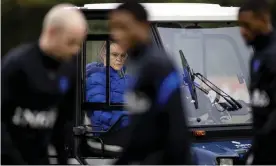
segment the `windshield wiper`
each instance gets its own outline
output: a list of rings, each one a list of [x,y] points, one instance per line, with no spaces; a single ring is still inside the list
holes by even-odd
[[[179,50],[180,56],[182,63],[182,64],[184,71],[184,78],[187,78],[187,80],[186,80],[188,85],[191,96],[193,101],[194,101],[194,105],[197,110],[198,108],[198,100],[195,86],[194,81],[194,75],[186,59],[182,50]]]
[[[193,75],[199,79],[206,85],[215,92],[225,99],[225,101],[227,101],[231,106],[237,110],[237,109],[241,109],[242,107],[242,105],[237,101],[225,92],[219,88],[209,80],[200,73],[194,73]],[[213,87],[212,87],[207,83],[210,83]],[[214,86],[216,88],[213,88]],[[223,94],[220,93],[222,92]]]

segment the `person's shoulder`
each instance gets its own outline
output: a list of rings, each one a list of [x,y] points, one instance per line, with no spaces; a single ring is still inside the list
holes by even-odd
[[[86,76],[89,76],[94,73],[103,71],[105,67],[104,66],[102,63],[97,62],[93,62],[86,65]]]
[[[14,64],[18,64],[22,63],[22,61],[30,52],[34,47],[34,44],[30,43],[25,43],[27,44],[22,44],[12,49],[3,57],[2,61],[2,65]]]
[[[154,73],[161,73],[165,72],[166,73],[172,71],[170,70],[174,70],[174,66],[172,60],[170,59],[168,54],[163,50],[159,48],[154,48],[153,50],[153,54],[151,54],[151,57],[150,57],[148,66],[153,70],[156,72]]]
[[[87,77],[87,81],[94,82],[100,82],[100,83],[104,82],[105,84],[105,80],[106,76],[104,72],[102,71],[97,72],[93,73],[88,76]]]
[[[104,64],[99,62],[90,62],[92,63],[88,63],[86,66],[86,69],[94,67],[104,67]]]
[[[276,46],[276,32],[274,32],[271,37],[272,38],[270,43],[268,47],[266,47],[265,52],[266,53],[271,54],[275,54]]]
[[[265,60],[266,58],[266,63],[273,72],[276,73],[276,64],[275,66],[276,62],[276,38],[273,39],[275,39],[267,48],[263,53],[264,55],[262,56],[266,57]]]
[[[155,61],[156,63],[157,64],[165,66],[169,66],[171,63],[170,58],[169,60],[169,56],[165,50],[161,48],[156,46],[152,46],[151,49],[151,54],[150,52],[151,59],[155,59],[154,60],[158,59],[158,61]]]
[[[263,54],[270,57],[270,59],[275,59],[276,53],[276,36],[275,34],[271,43],[270,43],[268,47],[264,50]]]

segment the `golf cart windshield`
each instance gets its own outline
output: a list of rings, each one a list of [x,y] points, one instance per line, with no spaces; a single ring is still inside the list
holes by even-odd
[[[189,111],[189,122],[190,126],[203,125],[218,125],[241,124],[251,123],[251,113],[248,105],[249,101],[248,86],[248,64],[252,48],[248,48],[244,43],[240,35],[238,27],[233,23],[177,23],[157,23],[157,28],[164,47],[178,67],[179,71],[183,77],[183,90],[187,92],[183,98]]]

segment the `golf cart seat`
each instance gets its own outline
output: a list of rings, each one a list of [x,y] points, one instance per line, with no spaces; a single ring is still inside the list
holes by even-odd
[[[88,138],[83,142],[86,147],[88,147],[88,153],[93,153],[93,155],[95,155],[103,157],[115,157],[119,155],[122,151],[122,146],[114,144],[114,139],[120,139],[121,135],[116,132],[112,132],[112,129],[119,123],[115,123],[109,130],[105,132],[100,134],[100,136],[93,134],[93,127],[86,113],[85,112],[84,123],[86,127],[91,133],[90,133]],[[91,63],[86,65],[86,77],[94,73],[101,72],[105,70],[105,66],[101,63],[97,62],[93,62]],[[122,119],[120,118],[119,117],[118,122]]]
[[[86,141],[90,155],[88,156],[92,157],[91,152],[93,153],[93,157],[110,158],[111,158],[115,159],[120,157],[122,153],[123,148],[128,141],[130,135],[129,133],[130,129],[129,127],[125,127],[120,131],[113,132],[112,129],[102,134],[103,136],[99,139],[103,139],[102,140],[101,142],[98,138],[100,137],[95,137],[87,138]],[[151,153],[153,154],[148,154],[148,155],[144,160],[140,161],[140,165],[159,165],[162,163],[159,163],[160,159],[163,155],[163,151],[161,150],[159,151]],[[115,139],[119,139],[122,141],[118,141],[123,145],[114,145],[113,143]],[[87,116],[85,118],[85,122],[86,124],[90,123],[90,122]],[[119,122],[124,115],[117,121]],[[117,124],[115,123],[116,124],[111,127],[112,128]],[[119,133],[122,131],[124,133]]]
[[[121,146],[109,144],[104,142],[104,141],[102,142],[97,139],[93,138],[88,138],[87,141],[87,143],[89,150],[90,151],[102,157],[119,157],[123,149]]]
[[[119,157],[123,149],[124,143],[127,141],[119,141],[121,143],[118,143],[118,141],[114,141],[115,140],[119,140],[126,139],[127,132],[126,130],[122,131],[118,131],[114,132],[111,130],[119,123],[115,123],[108,131],[103,133],[99,136],[96,136],[92,134],[86,139],[86,143],[88,147],[88,151],[91,152],[96,155],[103,157]],[[90,120],[86,114],[85,113],[84,124],[87,126],[91,126],[91,124]],[[119,118],[118,121],[119,122],[124,116],[123,116]],[[91,131],[93,131],[93,125],[91,128]],[[123,138],[122,136],[123,133]]]

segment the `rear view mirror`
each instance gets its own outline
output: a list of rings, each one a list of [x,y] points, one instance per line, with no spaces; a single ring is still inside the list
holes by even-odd
[[[179,28],[180,29],[185,27],[182,27],[182,25],[176,22],[177,23],[171,22],[163,22],[161,23],[157,23],[157,27],[166,28]]]
[[[201,29],[202,27],[195,24],[196,25],[189,25],[184,28],[188,29]]]

